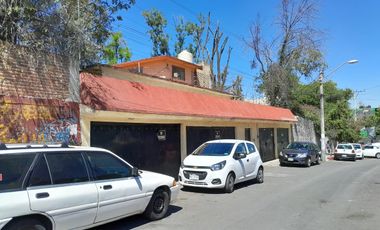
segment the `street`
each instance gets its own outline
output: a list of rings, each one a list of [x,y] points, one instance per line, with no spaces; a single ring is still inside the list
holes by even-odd
[[[140,216],[129,217],[106,225],[100,226],[95,229],[113,229],[117,230],[128,229],[272,229],[292,230],[297,229],[332,229],[336,230],[361,229],[365,230],[378,229],[380,225],[380,161],[375,159],[367,159],[360,161],[353,162],[339,161],[331,161],[310,168],[296,167],[278,167],[276,163],[265,167],[265,182],[261,184],[246,183],[238,186],[232,194],[225,194],[218,191],[201,190],[181,191],[176,203],[170,207],[169,216],[159,221],[149,222]]]

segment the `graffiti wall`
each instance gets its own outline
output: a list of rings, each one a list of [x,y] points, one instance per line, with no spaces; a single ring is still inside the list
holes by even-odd
[[[58,143],[65,142],[76,145],[80,145],[79,107],[78,103],[70,102],[65,102],[61,100],[45,99],[34,99],[15,97],[10,97],[0,96],[0,142],[7,143]]]

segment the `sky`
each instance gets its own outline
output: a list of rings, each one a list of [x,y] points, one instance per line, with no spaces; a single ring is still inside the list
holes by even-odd
[[[231,55],[229,74],[227,85],[238,75],[243,76],[243,92],[246,99],[255,99],[261,97],[254,89],[255,83],[254,78],[257,74],[257,69],[252,69],[250,63],[252,59],[252,52],[245,44],[243,39],[249,39],[249,29],[259,13],[263,27],[264,39],[270,39],[279,34],[275,21],[279,11],[280,0],[241,0],[237,1],[219,0],[136,0],[136,4],[131,9],[121,14],[124,20],[114,24],[114,31],[121,31],[132,53],[132,61],[150,57],[152,50],[152,43],[147,33],[149,29],[142,15],[143,10],[157,9],[164,15],[168,22],[166,30],[170,37],[169,45],[170,51],[174,53],[175,32],[174,25],[175,19],[181,16],[187,21],[196,22],[196,18],[199,13],[206,15],[211,11],[211,18],[214,23],[219,22],[221,28],[225,35],[229,37],[229,44],[233,49]],[[380,48],[380,1],[376,0],[321,0],[317,1],[319,11],[315,21],[315,26],[323,31],[321,48],[328,66],[325,74],[329,80],[336,82],[339,88],[348,88],[356,92],[354,97],[351,101],[351,106],[368,105],[375,107],[380,106]],[[345,64],[334,73],[328,74],[343,63],[353,59],[360,60],[355,64]],[[317,74],[311,78],[317,78]],[[302,80],[306,82],[311,80]]]

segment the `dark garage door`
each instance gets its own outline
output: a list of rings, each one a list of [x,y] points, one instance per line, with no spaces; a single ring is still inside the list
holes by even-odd
[[[289,129],[285,128],[278,128],[277,131],[277,151],[279,154],[281,150],[286,147],[289,143]]]
[[[274,129],[272,128],[259,128],[259,140],[260,154],[263,161],[269,161],[275,159],[274,139]]]
[[[166,174],[177,178],[179,168],[181,159],[180,156],[180,125],[176,124],[141,124],[119,123],[109,123],[91,122],[91,146],[105,148],[110,150],[140,169],[153,171]]]
[[[187,154],[191,154],[198,146],[205,142],[210,140],[221,139],[235,139],[235,128],[233,127],[192,127],[188,126],[186,130],[187,136]]]

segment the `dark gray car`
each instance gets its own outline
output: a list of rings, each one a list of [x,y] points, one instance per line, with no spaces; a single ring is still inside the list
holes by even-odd
[[[281,166],[286,165],[303,165],[307,167],[310,167],[313,163],[315,164],[319,164],[320,162],[320,151],[319,147],[315,144],[311,142],[292,142],[285,148],[280,152],[279,161],[280,159],[280,164]]]

